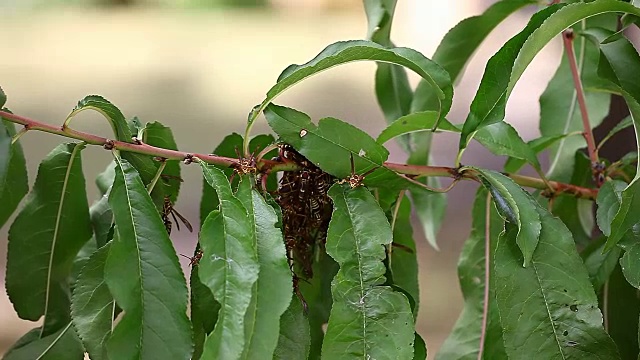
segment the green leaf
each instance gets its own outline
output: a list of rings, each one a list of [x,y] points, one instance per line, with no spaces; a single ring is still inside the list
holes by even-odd
[[[233,133],[226,136],[220,144],[214,149],[213,154],[221,156],[234,158],[238,156],[236,150],[240,151],[242,147],[242,136],[236,133]],[[200,224],[202,224],[210,212],[217,208],[219,202],[216,193],[211,186],[207,182],[203,177],[203,193],[200,205]],[[274,143],[275,140],[271,134],[260,134],[251,139],[249,148],[250,152],[256,154],[270,144]],[[277,185],[277,180],[276,176],[269,176],[267,183],[267,189],[275,190]],[[225,168],[221,169],[229,179],[233,173],[233,168]],[[238,182],[238,177],[235,177],[232,184],[232,188],[235,188]]]
[[[440,65],[449,73],[451,79],[454,84],[462,74],[465,66],[475,51],[493,29],[511,14],[525,6],[537,3],[533,0],[503,0],[495,3],[482,14],[468,18],[463,20],[450,30],[441,41],[433,56],[433,60]],[[422,111],[426,110],[426,106],[433,98],[433,93],[428,83],[421,81],[416,88],[410,112]]]
[[[143,141],[149,145],[172,150],[178,150],[171,129],[158,122],[153,122],[145,124]],[[172,202],[176,202],[179,192],[181,184],[181,172],[180,163],[177,161],[168,161],[162,173],[166,178],[161,178],[161,182],[164,186],[164,193],[169,196]]]
[[[438,125],[438,130],[441,130],[455,132],[461,132],[458,128],[443,117],[438,124],[439,119],[437,111],[424,111],[410,114],[398,118],[381,132],[376,141],[381,145],[395,137],[405,134],[420,131],[431,131],[436,124]]]
[[[636,83],[634,77],[640,70],[640,56],[629,40],[621,36],[612,41],[608,41],[611,32],[604,29],[591,29],[584,32],[586,37],[600,44],[601,55],[598,72],[600,76],[608,80],[621,90],[629,108],[636,133],[636,138],[640,140],[640,85]],[[611,223],[611,233],[604,250],[610,250],[632,226],[640,222],[640,213],[632,210],[640,207],[640,172],[637,172],[633,180],[622,192],[622,199],[619,210]],[[640,145],[638,145],[638,154],[640,154]],[[631,80],[626,78],[632,76]]]
[[[604,235],[609,236],[611,232],[611,223],[619,209],[622,198],[621,197],[621,193],[628,184],[618,180],[612,180],[604,183],[600,189],[596,200],[597,204],[597,209],[596,213],[597,223],[600,229]]]
[[[560,4],[550,6],[536,13],[531,19],[525,29],[508,41],[489,61],[476,96],[472,103],[470,113],[465,123],[460,141],[460,150],[465,149],[474,132],[480,128],[503,120],[507,100],[516,83],[538,52],[551,40],[565,29],[581,20],[604,13],[620,12],[640,15],[640,10],[630,4],[615,0],[599,0],[587,3],[577,3],[564,6]]]
[[[559,66],[539,100],[540,104],[540,117],[539,128],[542,136],[556,136],[573,132],[584,132],[582,117],[578,104],[576,91],[567,55],[562,53]],[[611,95],[601,90],[602,81],[597,74],[598,52],[596,47],[580,36],[573,40],[575,54],[583,87],[589,120],[592,128],[597,127],[608,113]],[[549,167],[547,173],[549,177],[555,180],[568,182],[572,175],[576,151],[587,146],[583,135],[563,138],[549,147]],[[615,17],[593,18],[574,25],[574,31],[580,31],[593,26],[615,26],[616,21]]]
[[[631,116],[627,116],[615,125],[609,132],[600,142],[598,146],[599,147],[600,147],[608,140],[619,132],[627,128],[628,127],[633,126],[633,120]]]
[[[5,104],[7,100],[7,97],[5,93],[0,86],[0,108],[2,108]]]
[[[257,258],[259,265],[259,277],[253,286],[252,293],[252,298],[245,317],[245,348],[241,358],[246,359],[254,359],[260,357],[270,357],[277,345],[279,334],[280,317],[288,309],[292,294],[292,280],[281,230],[275,226],[278,220],[276,212],[252,186],[253,180],[245,176],[241,181],[236,194],[237,197],[247,210],[253,234],[254,247],[257,247]]]
[[[91,236],[91,226],[82,170],[81,154],[84,144],[69,143],[59,145],[40,164],[36,181],[24,207],[17,216],[9,231],[6,283],[7,292],[19,316],[23,319],[35,321],[44,315],[44,323],[41,336],[46,336],[59,330],[69,322],[69,288],[68,279],[73,261],[78,251]]]
[[[375,77],[375,90],[378,103],[383,112],[388,123],[389,123],[409,113],[413,94],[405,68],[401,66],[378,62]],[[392,22],[396,4],[396,0],[368,0],[363,2],[368,21],[368,33],[367,38],[385,47],[395,47],[390,38]],[[408,145],[406,141],[399,142],[404,148],[408,150]]]
[[[335,66],[362,60],[382,62],[404,66],[415,72],[433,87],[438,104],[437,108],[427,110],[437,110],[441,118],[447,114],[451,106],[453,89],[448,73],[438,65],[413,49],[405,48],[395,48],[389,49],[369,41],[356,40],[352,41],[337,42],[328,46],[313,59],[303,65],[291,65],[284,70],[279,77],[276,84],[267,92],[267,96],[260,105],[256,106],[249,116],[247,130],[249,130],[257,117],[273,100],[291,86],[311,76]]]
[[[416,245],[413,236],[411,220],[411,206],[408,198],[403,197],[395,219],[395,225],[393,229],[393,244],[390,262],[390,269],[392,276],[393,284],[401,288],[412,297],[415,303],[413,310],[414,318],[417,316],[420,302],[420,296],[418,278],[418,266]]]
[[[594,227],[593,212],[593,203],[590,199],[585,199],[569,196],[559,196],[553,202],[551,212],[557,215],[569,229],[573,236],[575,243],[581,246],[585,246],[592,241],[591,233]],[[590,159],[586,153],[582,151],[576,151],[573,163],[574,164],[573,173],[570,180],[570,183],[578,186],[593,187],[591,164]]]
[[[289,306],[280,319],[280,332],[277,346],[274,353],[273,359],[282,360],[305,360],[309,358],[310,344],[310,331],[309,322],[303,311],[302,303],[295,297],[291,302]]]
[[[458,275],[465,302],[463,309],[452,331],[441,347],[435,360],[454,359],[478,359],[480,350],[485,288],[485,271],[491,271],[485,267],[486,239],[488,233],[491,248],[495,249],[498,237],[503,228],[504,223],[496,211],[494,206],[488,206],[488,192],[481,187],[476,194],[472,212],[473,221],[471,234],[463,247],[458,264]],[[506,358],[502,337],[502,329],[498,312],[496,306],[493,286],[490,286],[490,299],[485,337],[483,347],[482,359],[499,359]],[[488,216],[486,210],[491,210]]]
[[[590,358],[609,359],[619,359],[615,345],[602,326],[603,318],[598,306],[598,302],[581,259],[577,254],[571,234],[561,221],[539,206],[535,206],[535,210],[539,212],[542,225],[539,243],[533,255],[530,266],[526,268],[521,267],[521,260],[515,242],[517,231],[515,226],[508,224],[506,231],[500,236],[494,258],[495,295],[504,332],[504,343],[508,358],[529,358],[533,353],[536,357],[545,359],[566,358],[583,358],[587,353]]]
[[[107,244],[93,253],[83,268],[74,288],[71,307],[71,315],[75,329],[91,359],[96,360],[106,359],[106,342],[111,333],[115,311],[115,302],[105,281],[104,270],[111,244]]]
[[[607,331],[616,343],[622,359],[637,359],[639,351],[638,342],[638,320],[640,316],[640,301],[638,297],[637,289],[631,286],[625,279],[621,270],[620,266],[616,266],[611,276],[608,280],[607,291],[603,296],[602,306],[606,317]]]
[[[447,198],[445,193],[429,193],[422,191],[411,191],[410,196],[413,207],[420,222],[427,242],[435,249],[439,250],[437,245],[436,236],[441,226],[445,214],[447,203]],[[438,178],[434,177],[428,177],[424,180],[428,186],[432,188],[441,188],[442,186]]]
[[[98,248],[104,246],[107,242],[113,238],[113,214],[108,202],[108,195],[104,195],[101,199],[95,202],[89,209],[91,223],[93,228],[95,241]]]
[[[80,360],[84,358],[84,350],[70,322],[64,327],[49,335],[41,338],[42,328],[37,328],[33,329],[19,339],[4,355],[3,360],[31,360],[35,359],[42,360],[50,360],[67,359],[72,360],[76,359]]]
[[[422,337],[416,332],[415,334],[414,347],[414,360],[426,360],[427,358],[427,351],[426,344]]]
[[[417,182],[402,176],[382,166],[388,157],[389,152],[363,131],[349,124],[334,118],[325,118],[320,120],[317,127],[306,114],[292,109],[271,104],[265,111],[265,115],[270,126],[280,137],[284,141],[292,146],[309,160],[326,172],[340,179],[344,179],[351,174],[350,159],[353,155],[356,173],[363,173],[375,167],[381,167],[365,177],[364,183],[369,186],[394,189],[409,188],[419,190],[427,190]]]
[[[546,136],[542,136],[538,138],[532,140],[527,143],[528,147],[534,152],[535,156],[550,146],[572,134],[560,134],[562,135]],[[519,171],[526,163],[526,161],[522,159],[514,157],[509,157],[504,166],[504,171],[510,173],[515,173]]]
[[[596,293],[600,293],[600,291],[608,280],[615,267],[617,266],[622,250],[617,247],[608,252],[603,252],[605,242],[606,238],[601,237],[588,245],[580,254],[583,260],[593,287]]]
[[[332,282],[339,269],[339,265],[325,252],[323,248],[319,248],[316,256],[316,260],[313,264],[313,274],[315,274],[312,282],[299,281],[300,290],[308,306],[308,314],[310,337],[310,343],[309,360],[320,359],[321,351],[325,333],[326,325],[328,322],[333,302],[331,291]],[[295,298],[292,302],[298,301]]]
[[[124,315],[115,327],[107,343],[108,357],[114,359],[158,359],[162,358],[181,359],[190,359],[192,351],[191,329],[186,315],[187,301],[187,290],[185,280],[175,251],[160,217],[139,175],[128,161],[116,157],[116,176],[108,199],[114,215],[117,231],[111,244],[104,270],[105,281],[118,305],[124,310]]]
[[[517,229],[515,239],[517,245],[520,249],[523,256],[523,266],[526,267],[530,264],[533,254],[538,244],[541,228],[541,223],[540,216],[536,210],[537,202],[517,184],[507,177],[501,174],[491,170],[472,168],[479,173],[483,184],[491,193],[500,214],[505,221],[514,225]]]
[[[96,178],[95,183],[98,188],[101,195],[105,195],[108,191],[112,184],[115,177],[115,162],[111,161],[104,171],[99,174]]]
[[[29,190],[28,180],[28,176],[26,168],[26,163],[21,145],[19,141],[11,144],[12,135],[15,135],[15,129],[13,124],[3,120],[0,123],[0,205],[0,229],[16,209],[20,202]]]
[[[541,172],[541,166],[535,153],[528,144],[524,142],[517,132],[510,124],[503,122],[498,122],[479,129],[474,138],[495,155],[501,155],[524,160],[533,166],[534,169]]]
[[[218,208],[219,202],[218,196],[216,192],[203,176],[203,187],[200,205],[200,224],[202,225],[209,214],[214,210]],[[219,156],[230,157],[236,157],[237,155],[235,151],[237,149],[241,149],[243,140],[241,134],[233,133],[226,136],[222,141],[215,149],[212,153]],[[221,169],[227,178],[231,177],[233,170],[232,168]],[[237,184],[237,180],[233,183]]]
[[[640,244],[635,244],[627,249],[624,254],[620,260],[620,264],[622,268],[623,273],[625,277],[630,284],[636,288],[640,289]]]
[[[78,114],[86,110],[93,110],[98,112],[103,115],[110,125],[117,140],[128,142],[131,142],[132,134],[123,113],[113,104],[102,96],[96,95],[89,95],[80,100],[65,120],[64,124],[68,125],[73,118]]]
[[[386,359],[409,359],[413,358],[414,326],[409,303],[405,295],[385,286],[381,286],[384,282],[385,267],[383,263],[385,256],[385,246],[392,242],[391,228],[384,214],[369,191],[363,187],[347,190],[345,186],[335,184],[329,189],[329,196],[333,199],[334,207],[328,232],[326,245],[327,253],[339,263],[340,269],[332,283],[333,304],[322,348],[322,358],[329,359],[365,358]]]
[[[220,200],[220,209],[210,213],[202,226],[200,234],[200,243],[203,253],[202,260],[199,265],[200,281],[210,288],[215,298],[221,306],[216,325],[212,333],[208,336],[204,345],[203,358],[236,359],[240,357],[246,344],[245,333],[245,315],[250,305],[253,286],[258,278],[259,267],[257,250],[253,241],[253,230],[247,211],[240,201],[232,193],[228,179],[221,170],[200,162],[205,179],[215,190]]]
[[[199,274],[199,266],[196,265],[191,267],[190,284],[191,295],[190,311],[191,315],[190,318],[192,323],[194,334],[194,353],[192,358],[197,360],[201,357],[206,336],[213,331],[217,318],[218,313],[220,309],[220,304],[214,298],[211,290],[200,281]],[[199,246],[196,251],[200,250]]]

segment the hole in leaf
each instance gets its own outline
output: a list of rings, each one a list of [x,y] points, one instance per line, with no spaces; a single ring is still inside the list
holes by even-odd
[[[578,311],[578,309],[577,305],[573,304],[575,305],[571,305],[570,308],[571,311],[576,312]]]
[[[562,290],[566,293],[567,291],[567,289]]]
[[[572,347],[578,345],[578,343],[574,341],[567,341],[566,344],[567,346],[571,346]]]
[[[566,329],[563,333],[564,336],[567,336],[568,335],[568,331]]]

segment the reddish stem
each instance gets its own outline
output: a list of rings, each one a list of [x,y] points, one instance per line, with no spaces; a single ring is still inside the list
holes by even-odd
[[[46,132],[83,141],[88,144],[102,146],[110,150],[114,149],[149,155],[163,159],[172,160],[179,160],[189,164],[193,158],[197,158],[207,163],[227,167],[238,162],[237,159],[208,154],[191,153],[155,147],[138,141],[132,143],[110,139],[92,134],[74,130],[68,127],[64,129],[11,113],[0,111],[0,117],[14,123],[23,125],[27,131],[34,130]],[[414,181],[414,178],[426,176],[449,177],[455,180],[464,179],[478,180],[477,175],[472,171],[460,172],[458,168],[435,166],[426,166],[402,164],[385,162],[383,166],[400,174],[406,175],[409,180]],[[513,174],[504,174],[522,186],[545,190],[550,187],[554,194],[566,193],[581,198],[595,199],[599,190],[551,181],[547,183],[542,179]],[[262,172],[292,171],[298,169],[297,165],[291,162],[260,159],[256,167]]]
[[[583,87],[573,47],[573,43],[574,35],[572,29],[568,29],[563,32],[563,41],[565,52],[567,55],[572,75],[578,103],[580,108],[582,121],[584,130],[584,136],[586,140],[589,156],[592,164],[597,164],[599,160],[596,146],[589,119]]]

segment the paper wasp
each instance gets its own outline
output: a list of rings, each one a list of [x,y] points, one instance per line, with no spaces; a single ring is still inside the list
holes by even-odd
[[[178,219],[185,225],[190,232],[193,232],[193,228],[187,219],[183,216],[174,208],[169,196],[165,196],[163,206],[161,217],[166,229],[168,234],[171,234],[172,226],[172,222],[169,218],[170,214],[176,224],[178,231],[180,231],[180,228]]]

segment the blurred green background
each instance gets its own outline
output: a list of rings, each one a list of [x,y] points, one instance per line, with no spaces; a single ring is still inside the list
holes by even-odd
[[[127,117],[138,116],[144,121],[158,120],[171,127],[181,150],[209,153],[226,134],[243,131],[247,113],[258,103],[283,69],[290,64],[307,62],[327,45],[336,41],[363,38],[366,34],[366,17],[360,0],[0,0],[0,45],[0,84],[9,97],[7,106],[16,113],[53,124],[60,124],[78,100],[89,94],[101,94],[119,107]],[[451,190],[446,220],[438,238],[439,252],[428,247],[419,227],[413,230],[418,244],[421,274],[421,304],[418,331],[425,338],[431,359],[455,322],[462,305],[456,273],[457,256],[470,228],[470,207],[476,184],[465,182]],[[278,99],[278,103],[302,110],[316,119],[330,115],[350,122],[376,136],[385,126],[374,95],[374,63],[355,63],[325,72],[298,85]],[[494,1],[468,0],[448,1],[398,0],[393,36],[396,45],[415,48],[430,57],[447,30],[466,17],[480,13]],[[507,111],[507,118],[527,141],[537,135],[538,98],[561,58],[561,44],[556,41],[536,58],[514,90]],[[504,42],[523,27],[531,12],[524,12],[511,17],[491,35],[468,66],[464,79],[457,85],[453,109],[448,118],[454,122],[463,122],[487,60]],[[0,292],[0,354],[34,324],[17,318],[5,293]],[[184,186],[176,208],[195,224],[197,218],[201,188],[200,174],[196,167],[183,167]],[[30,132],[21,139],[28,161],[30,181],[34,180],[39,160],[64,139],[51,135]],[[89,147],[83,158],[90,200],[98,195],[92,180],[111,159],[101,148]],[[457,137],[440,134],[435,140],[434,153],[437,164],[451,166],[455,160]],[[97,114],[84,112],[72,123],[75,128],[108,136],[110,128]],[[499,169],[503,162],[474,144],[465,154],[464,163]],[[183,231],[172,236],[178,252],[190,253],[198,236]],[[5,266],[7,225],[0,232],[0,266]],[[390,143],[391,161],[404,162],[405,156],[394,143]],[[270,131],[262,119],[253,133]],[[4,282],[4,272],[0,272],[0,281]]]

